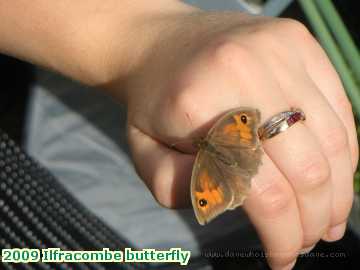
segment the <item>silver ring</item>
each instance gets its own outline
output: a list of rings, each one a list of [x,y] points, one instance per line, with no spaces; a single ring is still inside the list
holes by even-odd
[[[259,127],[258,131],[258,135],[261,141],[262,140],[263,140],[271,138],[284,131],[294,124],[299,121],[304,121],[306,118],[304,113],[301,109],[295,108],[293,108],[289,111],[287,111],[281,112],[272,117]]]

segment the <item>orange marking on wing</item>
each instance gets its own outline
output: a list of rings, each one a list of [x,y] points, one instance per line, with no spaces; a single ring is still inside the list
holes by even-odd
[[[216,188],[214,184],[214,182],[211,178],[206,170],[205,170],[201,172],[200,179],[200,185],[202,190],[210,190]]]
[[[195,195],[197,202],[202,199],[206,199],[207,203],[206,205],[200,208],[201,209],[206,212],[211,207],[217,204],[222,202],[224,197],[223,193],[219,186],[216,186],[213,180],[209,175],[207,171],[203,171],[200,176],[200,183],[201,189],[202,191],[195,192]]]
[[[250,127],[245,124],[244,125],[241,121],[241,116],[239,115],[235,115],[233,116],[235,123],[226,125],[223,130],[224,134],[230,134],[228,133],[238,132],[241,140],[248,141],[248,140],[252,140],[252,135]]]
[[[237,132],[238,130],[238,128],[236,124],[229,124],[225,126],[223,130],[225,134],[234,133],[232,132]]]

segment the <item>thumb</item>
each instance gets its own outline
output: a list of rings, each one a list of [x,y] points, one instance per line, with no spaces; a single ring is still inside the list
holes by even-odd
[[[162,205],[168,208],[175,208],[190,206],[190,186],[191,172],[195,157],[193,155],[181,153],[175,150],[170,148],[144,133],[139,129],[132,125],[128,125],[128,139],[131,152],[135,167],[137,172],[152,193],[155,199]]]

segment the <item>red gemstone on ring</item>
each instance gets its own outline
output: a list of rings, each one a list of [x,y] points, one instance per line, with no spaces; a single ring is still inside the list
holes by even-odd
[[[290,116],[287,120],[287,124],[290,126],[297,122],[298,121],[302,119],[302,114],[300,112],[296,112]]]

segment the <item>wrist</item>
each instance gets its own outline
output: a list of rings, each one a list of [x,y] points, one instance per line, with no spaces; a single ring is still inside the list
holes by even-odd
[[[124,95],[123,90],[118,90],[126,84],[127,79],[135,73],[150,54],[154,53],[153,47],[168,34],[172,32],[175,27],[173,23],[168,18],[173,16],[173,15],[192,12],[196,9],[177,0],[137,1],[132,0],[125,8],[124,3],[118,4],[107,13],[101,14],[95,19],[91,16],[80,23],[80,33],[74,42],[76,49],[72,51],[72,58],[76,62],[74,72],[68,75],[86,84],[99,87],[104,89],[112,94],[113,85],[116,85],[117,90],[115,95],[119,98]],[[60,67],[60,73],[66,73],[68,70],[63,71]],[[64,66],[65,70],[69,63]]]
[[[146,54],[151,45],[159,34],[158,25],[152,23],[153,18],[170,13],[181,12],[192,8],[176,0],[156,0],[152,1],[138,0],[81,0],[75,1],[67,0],[52,2],[50,6],[48,0],[34,0],[30,2],[25,0],[6,1],[0,4],[0,16],[2,20],[0,27],[0,52],[19,58],[58,72],[89,85],[103,86],[116,78],[126,78]]]

